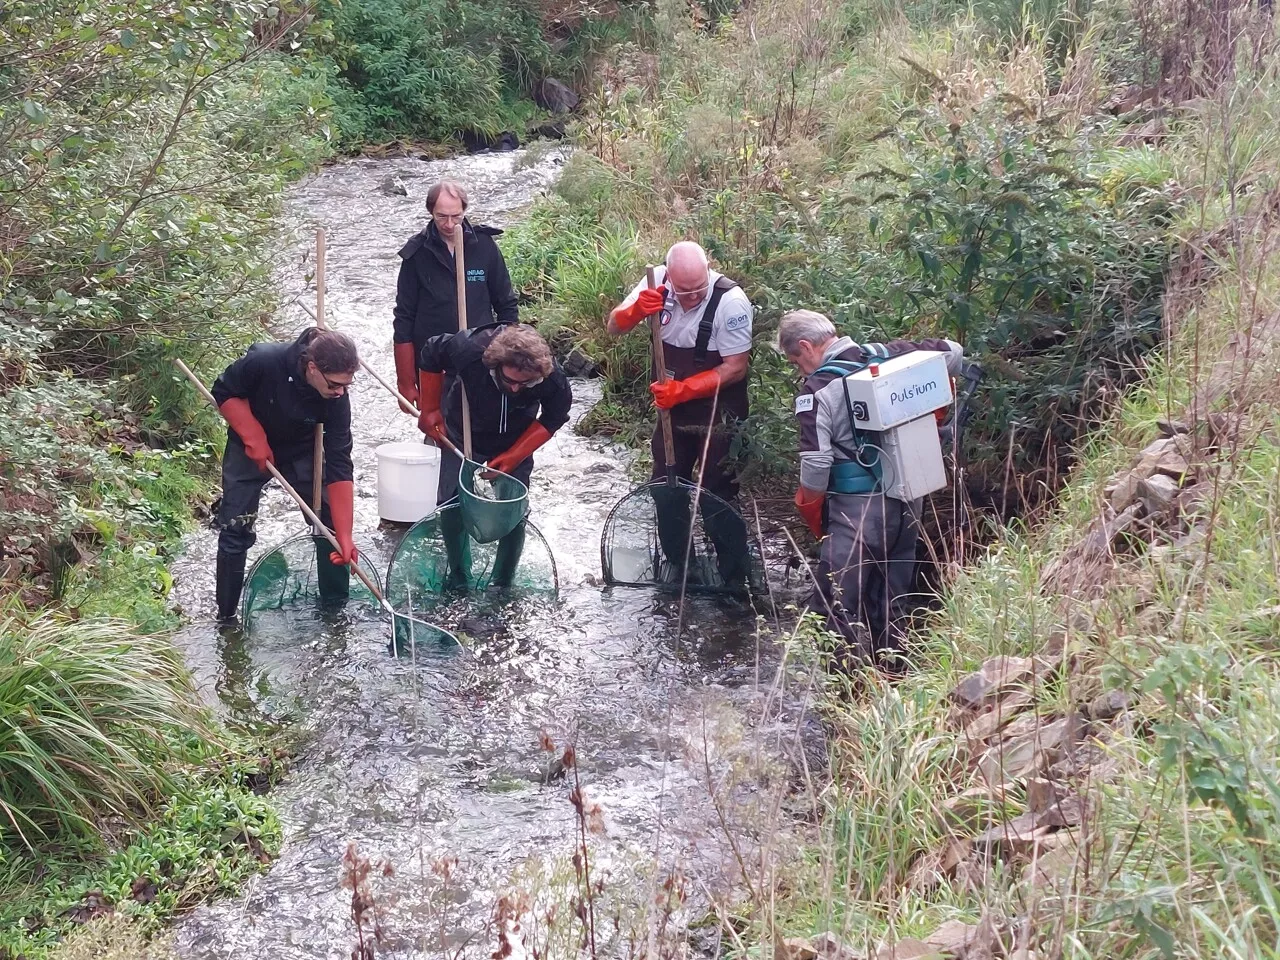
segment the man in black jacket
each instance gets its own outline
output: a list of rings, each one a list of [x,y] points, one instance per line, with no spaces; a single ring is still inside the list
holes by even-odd
[[[315,424],[322,424],[324,451],[321,520],[332,529],[342,549],[334,552],[326,537],[316,537],[317,575],[323,600],[345,600],[349,582],[347,566],[358,558],[352,535],[354,501],[350,404],[347,391],[360,361],[354,343],[342,333],[310,327],[292,343],[256,343],[216,379],[211,392],[230,427],[222,465],[222,494],[214,522],[219,534],[216,568],[216,598],[219,620],[234,621],[242,589],[247,552],[256,541],[255,525],[261,493],[270,477],[265,464],[272,462],[288,482],[305,497],[310,493],[313,481]]]
[[[428,338],[459,330],[454,247],[456,226],[463,225],[466,278],[467,327],[474,328],[497,321],[501,323],[518,323],[517,298],[504,260],[494,240],[503,231],[464,219],[468,203],[466,191],[457,183],[442,181],[429,189],[426,202],[432,221],[400,250],[401,263],[394,314],[394,351],[399,393],[414,403],[418,394],[417,361]]]
[[[471,417],[472,457],[529,485],[534,462],[532,454],[568,422],[573,394],[568,380],[554,361],[547,343],[531,326],[517,324],[491,324],[471,330],[431,337],[420,354],[420,430],[435,441],[447,437],[459,448],[462,443],[462,391],[465,387]],[[441,531],[449,557],[448,586],[456,588],[466,587],[470,574],[465,539],[456,509],[441,514]],[[524,523],[499,541],[491,581],[494,586],[509,586],[525,542]],[[456,499],[461,460],[442,444],[437,502],[442,505]],[[446,373],[452,380],[446,397],[442,398]]]

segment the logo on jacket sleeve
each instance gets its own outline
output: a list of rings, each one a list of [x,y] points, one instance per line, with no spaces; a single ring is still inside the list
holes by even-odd
[[[727,330],[734,331],[742,329],[749,326],[750,320],[748,314],[744,313],[739,315],[729,318],[726,323]]]
[[[814,405],[814,394],[802,394],[796,397],[795,406],[795,410],[796,414],[811,411]]]

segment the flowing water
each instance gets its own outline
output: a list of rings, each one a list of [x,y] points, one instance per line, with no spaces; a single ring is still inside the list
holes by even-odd
[[[523,890],[533,907],[521,928],[546,933],[547,904],[561,900],[558,929],[568,930],[579,819],[569,796],[577,776],[593,810],[587,841],[592,879],[601,881],[599,937],[651,912],[653,882],[676,874],[689,898],[684,915],[693,916],[741,883],[740,863],[759,864],[761,847],[780,847],[789,821],[779,806],[802,761],[797,731],[807,726],[803,693],[783,689],[777,649],[757,627],[774,616],[766,607],[708,599],[680,603],[668,594],[599,586],[599,537],[608,510],[631,486],[628,453],[575,435],[568,426],[538,453],[531,491],[532,519],[548,540],[559,567],[560,600],[491,611],[464,625],[477,642],[473,654],[443,649],[411,659],[391,655],[387,625],[360,610],[300,620],[289,630],[218,631],[211,622],[214,532],[193,533],[177,569],[177,598],[193,622],[182,634],[183,649],[203,690],[230,718],[248,725],[287,724],[297,739],[297,759],[275,794],[287,832],[281,856],[240,898],[200,908],[177,929],[183,957],[349,958],[355,942],[350,893],[339,885],[341,861],[349,843],[395,870],[374,880],[385,936],[380,957],[488,956],[497,945],[496,903],[511,890]],[[553,152],[536,162],[519,152],[438,160],[354,160],[330,167],[293,190],[285,212],[299,239],[283,257],[279,277],[286,297],[276,332],[289,337],[308,321],[297,302],[315,303],[307,278],[315,228],[327,232],[327,314],[331,325],[352,335],[373,367],[392,380],[391,319],[401,244],[423,226],[426,187],[443,176],[468,185],[473,220],[508,227],[554,178],[563,159]],[[387,440],[418,439],[415,424],[367,374],[353,387],[357,544],[384,571],[400,530],[379,528],[374,449]],[[254,556],[306,529],[295,509],[273,485],[264,499]],[[577,771],[555,778],[545,739],[576,746]],[[575,380],[575,422],[599,394],[594,384]],[[407,186],[409,196],[390,195],[379,188],[392,175]]]

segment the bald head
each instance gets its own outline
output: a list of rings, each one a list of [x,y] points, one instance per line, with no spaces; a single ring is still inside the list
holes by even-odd
[[[666,257],[667,282],[685,310],[695,308],[707,294],[709,286],[709,266],[707,254],[700,245],[692,241],[681,241],[670,247]]]

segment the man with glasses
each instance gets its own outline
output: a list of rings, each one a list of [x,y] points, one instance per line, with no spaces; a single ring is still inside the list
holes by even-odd
[[[462,448],[462,387],[466,392],[471,419],[472,457],[529,485],[534,464],[533,453],[569,421],[572,393],[569,381],[554,361],[546,341],[529,325],[496,323],[470,330],[429,337],[419,356],[419,427],[428,438],[438,441],[446,437],[457,447]],[[441,532],[448,555],[447,589],[466,589],[470,582],[469,546],[457,510],[446,510],[440,514]],[[524,546],[525,528],[523,523],[498,542],[491,579],[493,586],[509,587]],[[442,443],[437,502],[442,506],[456,499],[461,461]],[[446,374],[451,382],[446,392]]]
[[[615,336],[626,333],[654,313],[661,312],[661,333],[669,381],[649,385],[658,408],[670,410],[678,477],[696,483],[700,458],[703,488],[736,509],[726,509],[713,501],[703,501],[703,526],[715,549],[721,578],[732,587],[746,586],[749,573],[746,528],[736,508],[738,485],[736,473],[726,464],[735,426],[748,416],[747,376],[752,345],[753,307],[740,286],[710,268],[706,252],[698,243],[682,241],[669,248],[664,265],[655,271],[656,290],[641,281],[608,317],[608,333]],[[691,513],[686,494],[655,489],[660,542],[665,558],[682,573]],[[652,439],[654,481],[664,477],[664,448],[660,425]]]
[[[216,599],[219,621],[234,621],[243,585],[247,553],[256,541],[255,524],[262,490],[270,479],[266,464],[270,461],[296,490],[306,496],[312,490],[316,424],[323,425],[323,491],[320,518],[333,532],[342,549],[334,552],[327,538],[315,537],[318,584],[322,601],[345,601],[349,591],[349,565],[359,559],[353,538],[354,498],[349,390],[360,361],[355,345],[344,333],[310,327],[292,343],[256,343],[217,378],[211,391],[229,426],[222,466],[222,494],[214,516],[219,535],[216,563]]]
[[[442,181],[428,189],[426,205],[431,221],[398,252],[402,262],[399,274],[393,328],[395,362],[399,392],[412,403],[418,400],[417,360],[428,338],[459,329],[455,261],[455,230],[460,223],[463,229],[466,278],[466,305],[467,327],[473,328],[494,322],[518,323],[517,299],[504,259],[494,240],[503,231],[489,226],[471,223],[465,216],[468,200],[466,191],[456,182]]]

